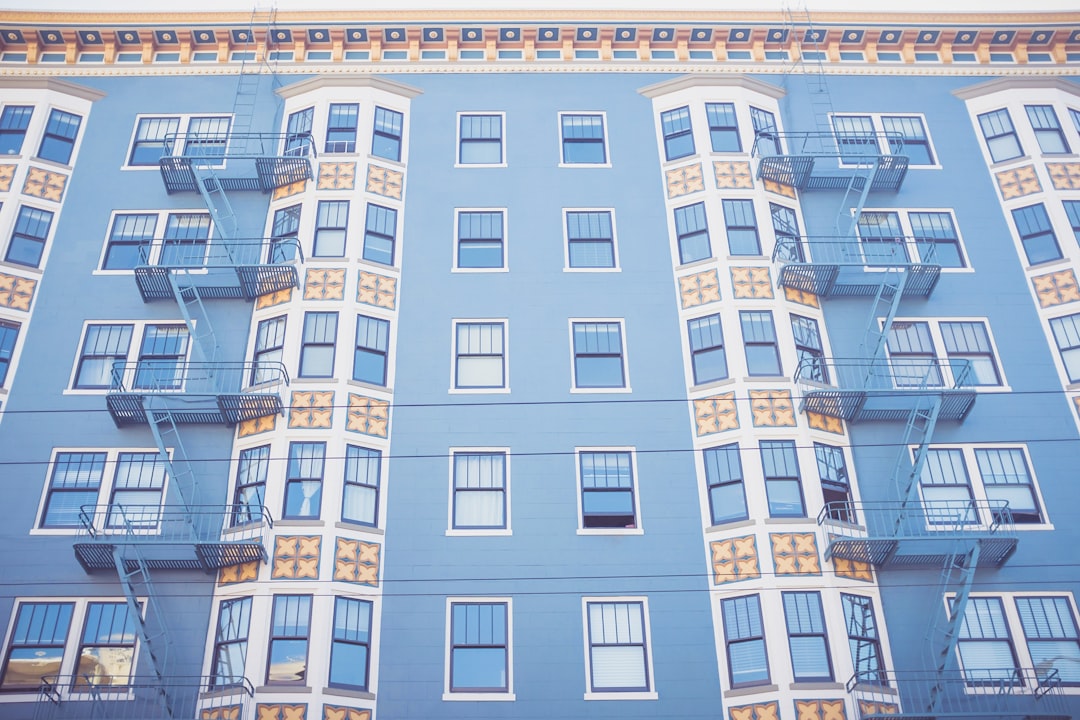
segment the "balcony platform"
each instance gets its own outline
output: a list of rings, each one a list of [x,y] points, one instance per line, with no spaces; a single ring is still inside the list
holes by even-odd
[[[902,294],[904,298],[927,298],[932,294],[940,277],[941,267],[933,261],[932,251],[915,238],[893,238],[884,243],[876,239],[871,243],[860,242],[858,238],[835,238],[785,237],[778,239],[773,255],[773,261],[779,264],[778,281],[780,286],[811,293],[820,297],[864,297],[876,295],[889,272],[905,272],[907,276]]]
[[[290,135],[268,133],[230,134],[177,134],[168,136],[164,142],[168,151],[160,157],[159,166],[167,194],[182,192],[200,192],[199,175],[210,175],[211,190],[268,192],[277,188],[313,178],[312,162],[315,152],[312,142],[294,143],[296,138]]]
[[[870,191],[899,191],[907,174],[910,159],[902,153],[902,137],[896,134],[880,133],[836,134],[826,132],[795,132],[787,133],[758,131],[752,154],[758,160],[757,175],[759,180],[773,182],[805,191],[845,191],[854,183],[870,182]],[[882,149],[889,149],[894,152],[883,153]]]
[[[196,720],[200,718],[246,718],[251,710],[254,687],[248,679],[243,677],[176,676],[170,675],[162,679],[152,675],[120,678],[82,675],[48,675],[41,678],[33,716],[34,720],[143,720],[166,718],[177,720]]]

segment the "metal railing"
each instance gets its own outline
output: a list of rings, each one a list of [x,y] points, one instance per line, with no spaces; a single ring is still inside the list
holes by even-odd
[[[191,394],[206,395],[239,394],[243,393],[278,394],[290,383],[286,366],[280,362],[189,362],[176,359],[146,359],[135,363],[113,363],[110,393],[127,393],[165,395]]]
[[[814,388],[829,386],[842,390],[875,391],[894,391],[898,394],[922,391],[967,389],[973,386],[974,377],[971,371],[971,361],[964,359],[941,360],[936,358],[910,357],[886,358],[804,358],[799,364],[793,377],[796,382]]]
[[[781,132],[770,130],[757,130],[751,154],[757,157],[793,155],[806,155],[839,158],[843,161],[856,162],[885,154],[896,155],[902,154],[904,138],[900,132],[849,132],[841,131]]]
[[[142,246],[139,250],[141,265],[153,267],[188,268],[230,268],[238,266],[269,265],[303,262],[304,258],[298,238],[243,238],[188,240],[166,239]]]
[[[128,542],[172,544],[187,544],[201,542],[239,542],[262,539],[273,526],[273,520],[265,507],[245,504],[203,505],[179,509],[157,505],[112,505],[85,505],[80,508],[78,536],[80,541],[95,541],[113,544]]]
[[[316,158],[317,154],[312,136],[308,133],[194,133],[174,133],[166,135],[162,142],[163,151],[162,158],[181,158],[200,161],[205,164],[211,164],[215,161],[233,158],[291,157],[300,158]]]
[[[896,538],[940,538],[949,534],[967,537],[1000,533],[1014,522],[1006,500],[977,500],[971,499],[912,502],[898,501],[839,501],[826,503],[818,515],[818,524],[827,532],[836,536]]]
[[[90,675],[50,675],[42,678],[33,720],[141,720],[164,718],[175,720],[196,720],[207,717],[234,718],[247,718],[254,693],[253,684],[245,677],[171,676],[162,681],[153,676],[132,676],[122,684],[107,684]]]
[[[902,236],[877,238],[826,236],[777,236],[771,260],[780,263],[819,264],[871,268],[896,267],[914,265],[934,265],[937,247],[933,239]]]

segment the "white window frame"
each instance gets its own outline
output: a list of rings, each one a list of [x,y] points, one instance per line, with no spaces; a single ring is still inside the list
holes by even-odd
[[[580,273],[606,273],[621,272],[615,212],[615,207],[571,207],[562,209],[562,221],[564,260],[563,272]],[[571,213],[605,213],[610,215],[612,234],[613,267],[572,267],[570,263],[568,218]]]
[[[27,333],[27,329],[29,325],[29,317],[24,315],[20,317],[11,312],[7,312],[6,309],[0,309],[0,319],[6,323],[18,326],[17,336],[12,351],[5,377],[0,385],[0,402],[5,401],[12,386]],[[5,415],[0,412],[0,422]]]
[[[126,604],[126,599],[121,596],[69,596],[45,596],[41,597],[21,596],[15,598],[0,653],[0,666],[4,662],[10,647],[20,607],[24,604],[37,603],[70,603],[74,606],[64,646],[62,662],[57,675],[74,675],[78,666],[78,653],[81,643],[89,605],[93,603],[109,603]],[[0,704],[35,702],[39,701],[39,693],[36,689],[30,692],[10,692],[0,693]],[[116,686],[115,691],[101,685],[98,689],[104,700],[131,700],[134,696],[129,686]],[[86,701],[91,699],[89,692],[72,692],[68,686],[60,686],[61,700]],[[141,650],[139,637],[136,633],[131,675],[138,675]],[[147,604],[145,597],[138,597],[138,601],[145,621]]]
[[[957,235],[957,245],[965,265],[961,267],[941,267],[941,273],[972,273],[976,271],[971,262],[970,255],[967,251],[959,223],[954,208],[907,207],[903,208],[877,207],[863,208],[862,213],[894,213],[898,215],[900,226],[905,240],[914,238],[914,232],[911,224],[910,215],[914,213],[942,213],[950,216]],[[886,272],[883,268],[870,265],[864,265],[863,272]]]
[[[644,531],[640,505],[640,487],[639,476],[640,472],[635,446],[579,446],[574,449],[576,487],[577,519],[577,535],[643,535]],[[581,457],[582,453],[626,453],[630,454],[631,470],[631,489],[633,500],[635,527],[631,528],[584,528],[583,487],[583,480],[581,470]]]
[[[945,386],[955,382],[940,327],[942,323],[959,322],[981,323],[985,328],[990,343],[992,355],[1001,381],[1001,385],[971,385],[970,387],[980,393],[990,393],[1011,392],[1004,368],[988,317],[896,317],[892,323],[924,323],[928,325],[934,348],[934,358],[939,364]],[[886,342],[885,351],[891,363],[891,356]],[[883,323],[883,319],[879,318],[879,323]]]
[[[448,449],[449,458],[448,511],[446,536],[507,536],[512,535],[511,517],[511,451],[509,447],[482,446],[456,446]],[[504,459],[504,485],[503,489],[504,503],[504,527],[478,528],[455,528],[454,523],[455,493],[455,462],[457,454],[489,454],[493,455],[502,454]]]
[[[513,626],[513,597],[471,596],[450,596],[446,598],[445,619],[444,662],[444,683],[442,701],[488,701],[503,702],[517,700],[514,688],[514,668],[513,649],[514,645]],[[451,692],[451,668],[453,609],[455,604],[505,604],[507,617],[506,637],[507,641],[507,690],[503,692]]]
[[[658,694],[655,683],[654,664],[654,647],[651,635],[651,627],[648,596],[583,596],[582,601],[582,627],[585,679],[584,700],[658,700]],[[617,692],[609,691],[593,691],[592,684],[591,641],[588,611],[590,603],[640,603],[642,607],[642,618],[644,630],[646,677],[650,690]]]
[[[133,325],[132,334],[124,363],[129,364],[137,362],[139,353],[146,329],[150,326],[183,326],[188,332],[187,355],[180,361],[184,363],[190,362],[194,338],[183,319],[164,319],[141,319],[137,320],[125,319],[101,319],[85,320],[74,353],[68,383],[63,391],[64,395],[102,395],[109,392],[109,388],[75,388],[74,384],[87,332],[90,327],[105,325]],[[177,388],[176,393],[182,393],[184,388]]]
[[[52,250],[62,208],[62,205],[52,206],[46,206],[39,202],[26,202],[26,195],[3,203],[0,213],[0,217],[5,221],[0,225],[7,228],[6,234],[0,237],[2,248],[0,255],[0,266],[26,273],[31,276],[43,274]],[[48,232],[43,241],[41,253],[37,265],[24,264],[7,260],[7,255],[10,250],[20,212],[25,207],[31,209],[50,213],[52,217]]]
[[[451,321],[450,386],[448,392],[452,394],[506,394],[510,392],[509,355],[509,322],[507,318],[456,318]],[[457,383],[457,368],[458,350],[457,346],[458,326],[472,324],[502,324],[503,340],[502,358],[503,366],[503,385],[499,387],[459,387]]]
[[[456,115],[455,146],[455,155],[454,168],[488,168],[507,167],[507,120],[505,111],[459,111]],[[502,161],[498,163],[461,163],[461,126],[462,118],[471,116],[497,116],[501,118],[501,133],[500,144]]]
[[[219,239],[215,237],[216,229],[212,214],[204,208],[185,209],[179,208],[164,210],[112,210],[107,226],[100,256],[93,272],[94,275],[134,275],[134,269],[107,269],[103,267],[109,248],[113,228],[118,216],[133,215],[156,215],[154,235],[150,242],[150,253],[145,264],[154,266],[159,262],[164,244],[164,234],[170,215],[206,215],[210,221],[209,232],[206,242],[206,252],[203,259],[209,254],[211,245]],[[186,273],[208,273],[207,268],[193,265]]]
[[[835,136],[836,131],[834,117],[869,117],[871,121],[876,138],[879,153],[883,155],[893,155],[885,139],[885,131],[882,119],[886,117],[907,118],[916,118],[920,120],[927,137],[927,146],[934,160],[934,164],[920,164],[910,163],[907,170],[925,170],[942,169],[940,157],[937,151],[924,113],[898,112],[838,112],[830,113],[829,117],[830,127]],[[840,161],[840,167],[856,167],[855,163],[847,163]]]
[[[235,130],[234,123],[235,118],[232,113],[146,113],[136,115],[126,148],[124,159],[120,169],[124,171],[143,171],[147,170],[160,171],[160,164],[142,165],[129,165],[132,151],[140,123],[142,119],[156,119],[179,118],[179,124],[177,134],[182,135],[188,132],[192,118],[226,118],[230,120],[228,133],[230,137]],[[166,148],[163,154],[175,153],[176,147]],[[224,168],[226,163],[223,157],[221,164],[214,165],[215,168]]]
[[[587,318],[577,317],[568,319],[569,353],[571,386],[569,391],[573,394],[602,393],[632,393],[629,371],[628,354],[628,340],[626,335],[625,318]],[[575,323],[617,323],[620,327],[622,372],[623,376],[623,387],[578,387],[576,373],[574,338],[574,327]]]
[[[558,152],[558,168],[608,168],[612,167],[609,143],[609,129],[606,111],[586,110],[567,110],[558,112],[556,132]],[[596,116],[601,118],[603,130],[603,143],[605,162],[601,163],[568,163],[564,161],[563,124],[563,117],[569,115]]]
[[[452,245],[452,272],[459,273],[502,273],[509,272],[508,242],[509,238],[508,217],[508,209],[504,207],[463,207],[454,209],[454,219]],[[496,213],[502,215],[502,236],[501,240],[502,252],[502,265],[498,267],[478,267],[460,266],[459,261],[460,221],[462,214],[469,213]]]

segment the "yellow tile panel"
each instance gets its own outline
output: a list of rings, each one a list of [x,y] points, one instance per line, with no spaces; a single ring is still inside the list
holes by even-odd
[[[669,170],[665,173],[668,198],[674,198],[704,190],[704,186],[701,163]]]
[[[355,187],[356,162],[342,162],[340,163],[319,163],[317,187],[320,190],[349,190]]]
[[[403,173],[378,166],[370,163],[368,169],[366,191],[375,194],[400,200],[402,197]]]
[[[1074,271],[1070,269],[1059,271],[1032,277],[1032,282],[1042,308],[1073,302],[1080,300],[1080,288]]]
[[[718,189],[753,189],[753,179],[749,162],[714,161],[713,165],[715,182]]]
[[[357,302],[393,310],[396,306],[396,286],[397,282],[395,278],[360,270],[357,297]]]
[[[274,189],[272,195],[273,200],[277,200],[293,196],[302,193],[306,190],[307,180],[300,180],[283,186],[280,186]]]
[[[379,572],[381,546],[377,543],[370,543],[338,537],[336,541],[334,580],[377,587]]]
[[[339,706],[323,705],[323,720],[371,720],[371,711],[366,709],[361,709]]]
[[[705,398],[694,400],[695,419],[698,436],[712,434],[724,431],[738,429],[739,424],[733,391],[731,392]]]
[[[389,402],[361,395],[350,393],[348,397],[348,410],[346,430],[384,438],[387,437],[389,418]]]
[[[815,537],[813,533],[771,533],[770,538],[776,575],[821,575],[821,570]]]
[[[1042,188],[1037,176],[1034,165],[1026,165],[1018,168],[1001,171],[995,174],[996,179],[1002,199],[1007,200],[1040,192]]]
[[[291,395],[288,427],[293,428],[303,428],[307,429],[322,428],[331,428],[334,397],[334,391],[293,391]]]
[[[894,703],[889,703],[863,700],[859,700],[860,717],[874,714],[893,715],[899,713],[899,706]]]
[[[763,184],[765,189],[776,194],[793,199],[796,199],[796,192],[794,187],[771,180],[764,180]]]
[[[735,298],[773,298],[773,293],[770,272],[768,267],[731,267],[731,273],[733,289]]]
[[[831,560],[836,576],[866,582],[873,582],[873,578],[872,569],[869,563],[833,557]]]
[[[784,288],[785,298],[790,301],[816,308],[820,307],[819,301],[817,296],[811,293],[786,286]]]
[[[304,579],[317,580],[320,554],[321,536],[277,536],[275,540],[271,574],[271,579]]]
[[[766,703],[757,703],[749,705],[735,706],[729,708],[729,716],[730,720],[779,720],[780,717],[778,701],[771,701]]]
[[[345,268],[309,268],[305,273],[304,300],[344,300]]]
[[[0,273],[0,306],[23,311],[29,312],[37,282],[36,280],[3,273]]]
[[[1080,189],[1080,163],[1047,163],[1046,166],[1051,181],[1055,189],[1062,190],[1075,190]]]
[[[819,430],[835,434],[844,434],[843,421],[838,418],[814,412],[806,412],[808,423],[810,428]]]
[[[846,713],[844,699],[813,699],[809,700],[795,700],[797,720],[846,720]]]
[[[68,176],[64,174],[30,166],[22,191],[24,195],[41,198],[59,203],[62,199]]]
[[[10,164],[0,164],[0,192],[10,192],[17,166],[18,165]]]
[[[261,309],[278,305],[287,302],[291,300],[292,288],[287,288],[276,292],[264,294],[256,298],[255,309]]]
[[[241,720],[241,716],[242,706],[238,705],[203,709],[200,713],[200,720]]]
[[[749,391],[752,414],[752,422],[755,427],[796,427],[795,414],[792,399],[791,392],[786,390]]]
[[[306,712],[307,708],[306,704],[268,704],[260,703],[256,705],[256,720],[306,720]]]
[[[749,535],[710,543],[712,568],[714,584],[718,585],[760,577],[756,541],[754,535]]]
[[[238,437],[242,438],[275,430],[278,415],[268,415],[257,418],[242,421],[238,426]]]
[[[720,301],[718,278],[717,270],[709,270],[691,275],[683,276],[678,278],[680,295],[683,309]]]
[[[257,580],[259,561],[249,562],[223,568],[219,572],[218,585],[222,586],[244,582]]]

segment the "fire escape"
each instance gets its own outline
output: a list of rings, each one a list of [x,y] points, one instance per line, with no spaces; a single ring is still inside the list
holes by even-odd
[[[136,285],[144,302],[175,302],[184,321],[195,360],[158,358],[115,364],[106,404],[117,427],[148,425],[170,483],[163,506],[110,505],[82,507],[74,554],[86,572],[115,572],[123,589],[139,648],[135,674],[122,685],[100,683],[86,675],[45,677],[35,715],[40,720],[88,718],[163,718],[189,720],[204,717],[243,717],[253,692],[252,684],[244,677],[180,677],[174,672],[169,623],[151,578],[160,572],[201,570],[208,573],[239,564],[267,560],[265,540],[273,521],[262,506],[202,503],[196,475],[182,438],[182,427],[193,424],[232,426],[283,412],[288,376],[283,364],[225,359],[213,325],[207,301],[249,300],[299,285],[297,263],[303,259],[296,241],[242,235],[229,196],[230,192],[267,191],[312,177],[310,136],[289,136],[252,132],[258,85],[266,67],[264,56],[275,13],[255,10],[246,32],[230,130],[225,132],[175,134],[163,138],[160,169],[166,193],[199,193],[211,214],[215,232],[210,240],[167,240],[156,260],[135,268]]]

